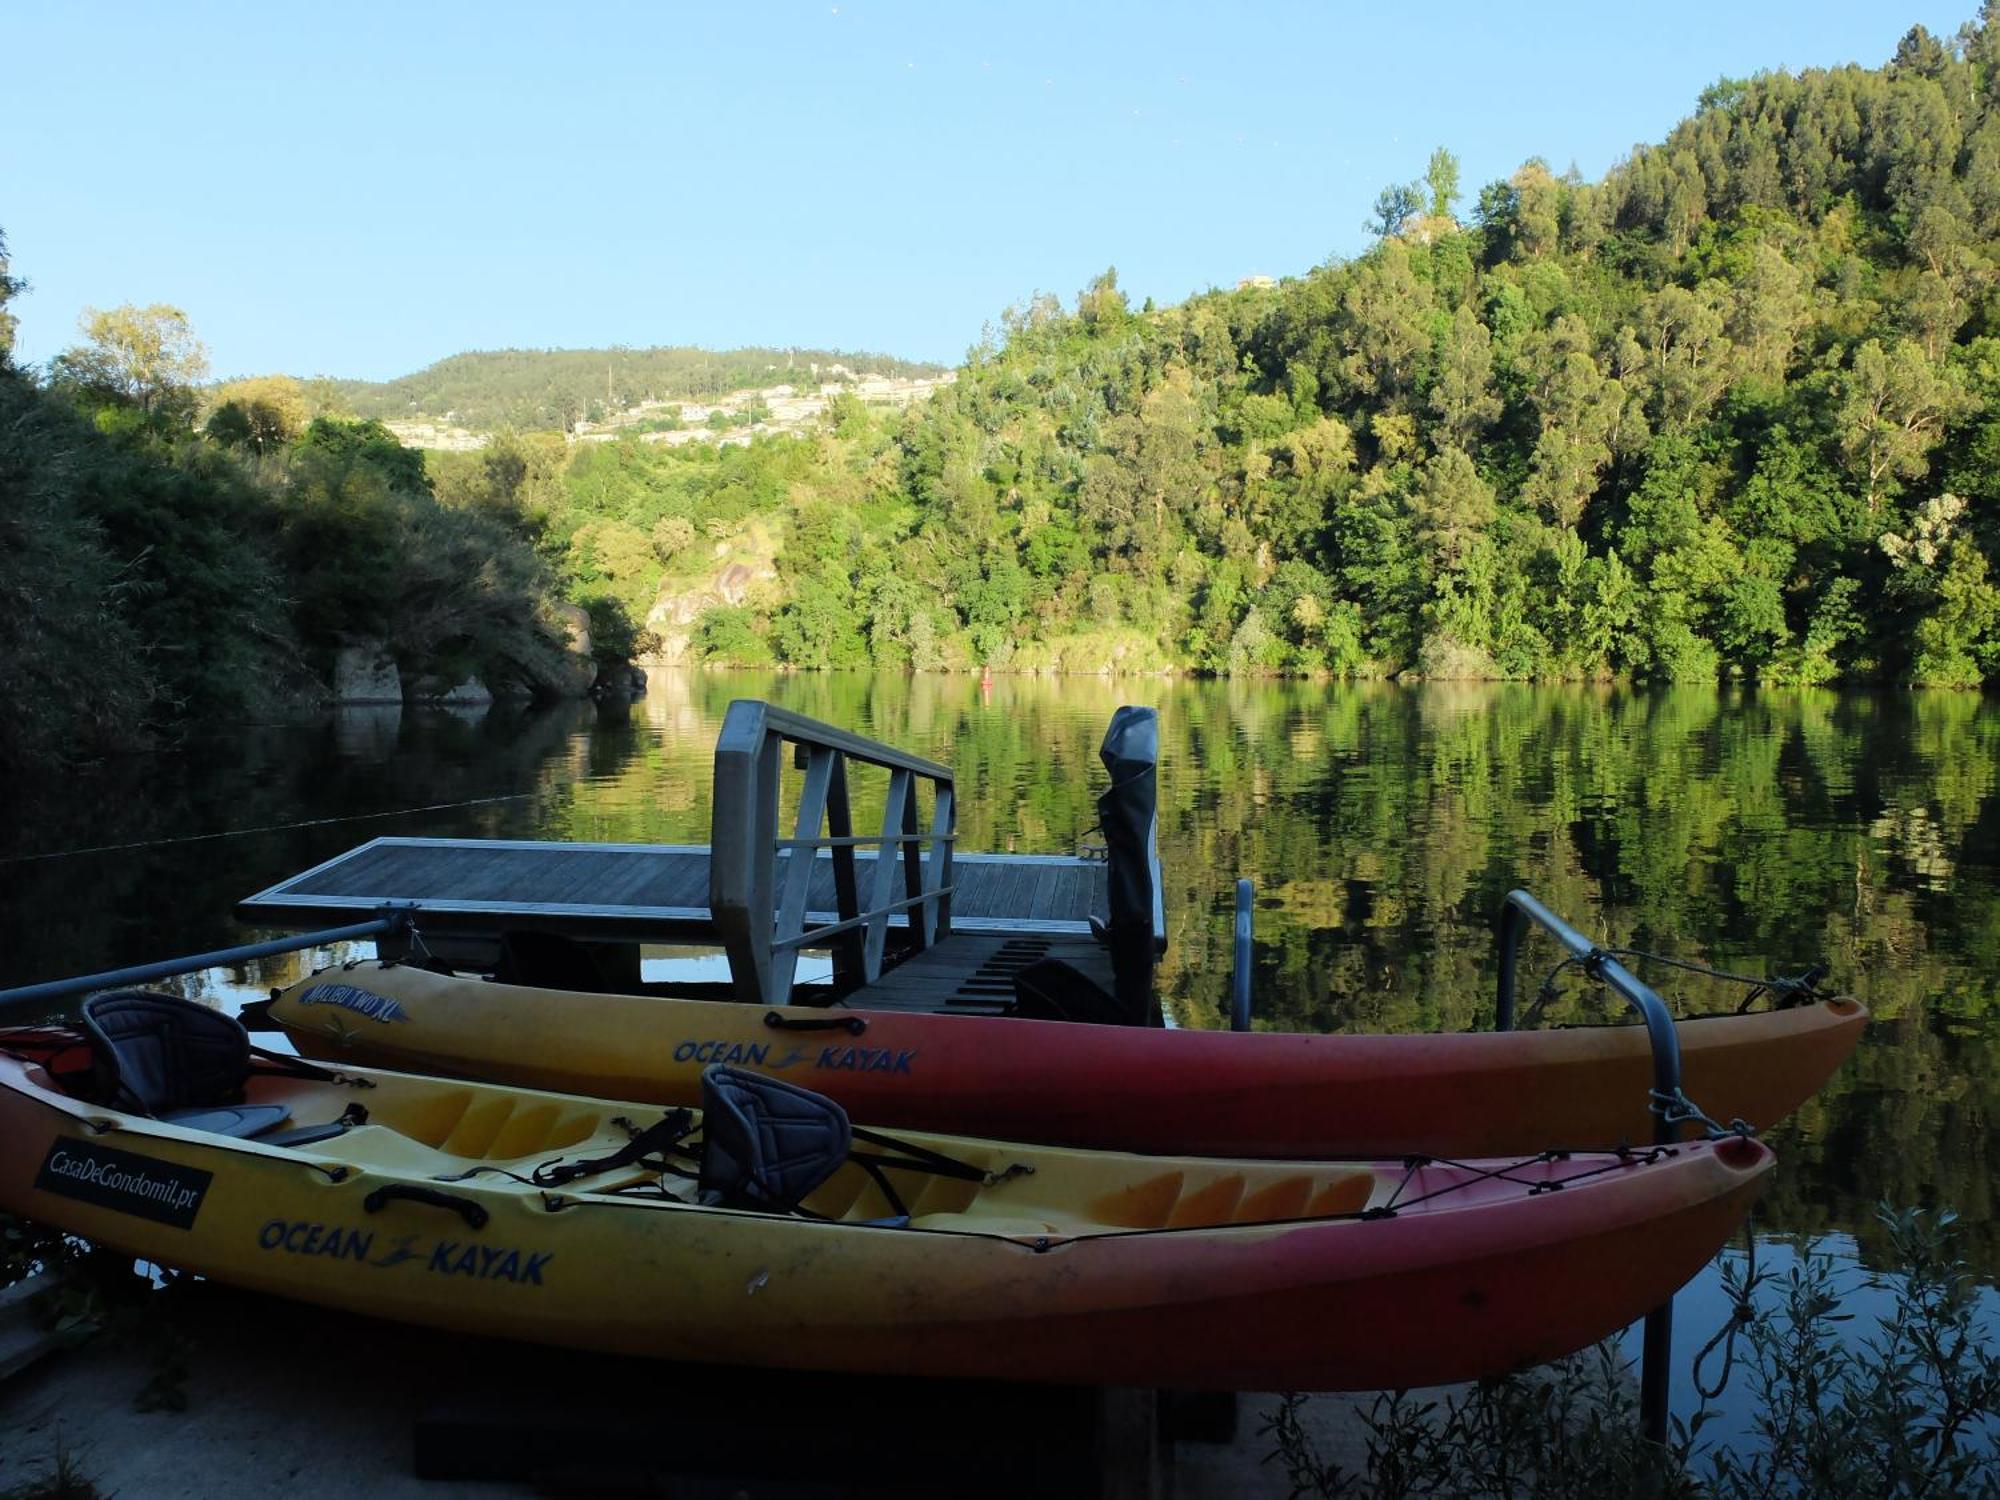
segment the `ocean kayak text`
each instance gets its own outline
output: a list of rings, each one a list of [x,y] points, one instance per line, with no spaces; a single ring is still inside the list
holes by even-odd
[[[911,1074],[917,1049],[902,1050],[832,1045],[816,1049],[792,1047],[782,1056],[772,1057],[773,1044],[714,1039],[680,1041],[672,1055],[676,1062],[751,1066],[780,1071],[802,1065],[818,1070],[830,1070]]]

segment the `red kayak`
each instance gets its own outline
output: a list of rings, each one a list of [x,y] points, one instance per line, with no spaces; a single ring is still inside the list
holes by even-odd
[[[838,1099],[855,1117],[886,1126],[961,1132],[1098,1149],[1269,1157],[1428,1154],[1472,1156],[1650,1143],[1650,1046],[1643,1026],[1610,1026],[1438,1035],[1240,1034],[867,1010],[753,1007],[735,1002],[555,991],[366,960],[322,973],[278,993],[268,1010],[305,1054],[670,1105],[697,1102],[702,1068],[717,1063],[769,1073]],[[1854,1048],[1868,1016],[1859,1002],[1839,998],[1770,1012],[1678,1022],[1685,1093],[1713,1118],[1769,1128],[1810,1098]]]

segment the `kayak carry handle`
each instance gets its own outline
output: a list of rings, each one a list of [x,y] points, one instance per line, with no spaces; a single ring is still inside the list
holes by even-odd
[[[763,1024],[772,1029],[792,1031],[843,1030],[858,1037],[865,1032],[868,1024],[865,1018],[855,1015],[840,1017],[791,1017],[776,1009],[771,1009],[763,1016]]]
[[[363,1201],[364,1211],[376,1214],[389,1200],[403,1200],[446,1209],[457,1213],[471,1229],[482,1229],[489,1222],[490,1214],[484,1206],[474,1200],[420,1185],[388,1184],[372,1190]]]

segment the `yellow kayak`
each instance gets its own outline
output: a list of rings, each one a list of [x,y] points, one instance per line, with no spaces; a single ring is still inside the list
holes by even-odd
[[[45,1028],[0,1033],[0,1207],[133,1254],[244,1287],[412,1323],[620,1353],[771,1366],[1081,1383],[1251,1389],[1364,1389],[1474,1378],[1557,1357],[1607,1335],[1664,1300],[1727,1241],[1761,1188],[1774,1158],[1753,1139],[1505,1162],[1281,1162],[1148,1157],[859,1128],[824,1097],[750,1073],[715,1068],[704,1082],[705,1113],[378,1071],[339,1072],[231,1052],[233,1022],[181,1000],[131,993],[86,1004],[84,1032]],[[164,1027],[213,1033],[213,1047],[130,1045]],[[191,1082],[160,1060],[207,1058]]]

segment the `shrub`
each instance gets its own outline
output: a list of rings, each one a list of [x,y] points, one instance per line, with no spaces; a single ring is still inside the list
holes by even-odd
[[[1782,1278],[1757,1275],[1725,1260],[1725,1286],[1748,1312],[1746,1360],[1756,1442],[1745,1451],[1706,1447],[1699,1436],[1714,1414],[1703,1407],[1656,1447],[1640,1431],[1635,1382],[1612,1341],[1537,1370],[1484,1382],[1442,1399],[1385,1392],[1367,1414],[1365,1474],[1321,1459],[1301,1419],[1307,1397],[1287,1395],[1266,1428],[1295,1494],[1484,1497],[1711,1496],[1721,1500],[1822,1496],[1875,1500],[2000,1495],[2000,1352],[1981,1320],[1978,1282],[1958,1252],[1958,1227],[1952,1213],[1878,1211],[1893,1250],[1893,1271],[1860,1275],[1860,1284],[1889,1294],[1891,1305],[1865,1338],[1842,1333],[1857,1274],[1824,1254],[1808,1254]]]

